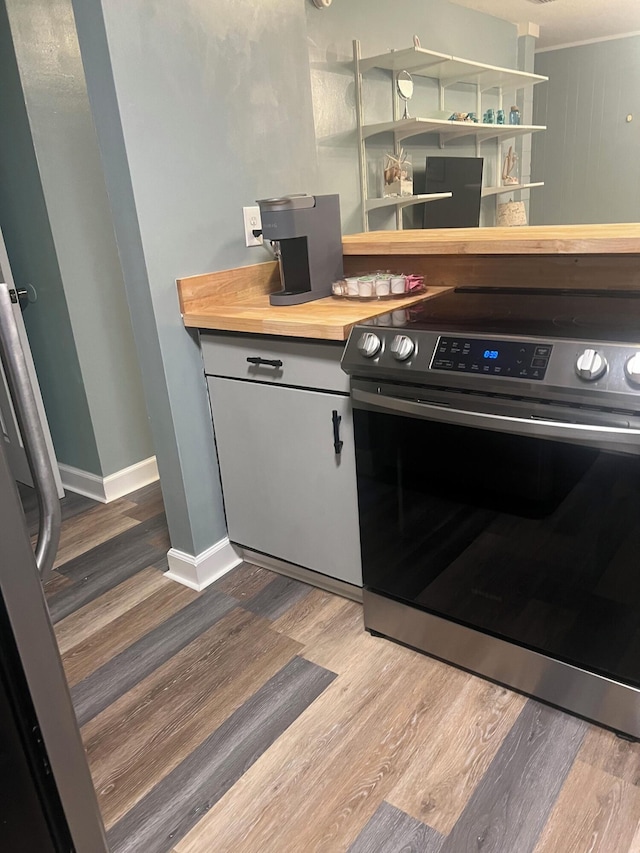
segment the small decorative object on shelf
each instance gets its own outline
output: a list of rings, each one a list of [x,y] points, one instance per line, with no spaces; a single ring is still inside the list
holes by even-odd
[[[495,114],[494,109],[490,108],[485,111],[483,118],[483,123],[488,124],[495,124]]]
[[[497,112],[496,122],[500,125],[504,125],[506,122],[506,118],[505,113],[503,109],[499,109]]]
[[[511,145],[505,157],[502,174],[503,185],[517,185],[519,181],[517,173],[518,157],[514,151]]]
[[[474,113],[455,112],[450,115],[448,119],[449,121],[470,122],[477,122],[478,120],[476,114]]]
[[[397,73],[396,83],[398,95],[404,102],[404,112],[402,118],[406,119],[410,118],[408,110],[408,101],[413,97],[414,85],[412,77],[405,69]]]
[[[398,154],[386,153],[383,170],[383,197],[390,197],[413,196],[413,170],[411,156],[401,149]]]
[[[510,200],[509,202],[503,203],[497,205],[497,225],[506,227],[519,226],[527,226],[526,210],[524,202],[520,201],[518,202]]]
[[[387,271],[375,271],[377,272],[355,276],[350,276],[332,283],[332,294],[338,298],[364,300],[396,299],[419,294],[425,292],[423,276],[398,274]]]
[[[509,125],[520,125],[521,121],[521,116],[520,111],[518,107],[514,105],[511,107],[509,115]]]

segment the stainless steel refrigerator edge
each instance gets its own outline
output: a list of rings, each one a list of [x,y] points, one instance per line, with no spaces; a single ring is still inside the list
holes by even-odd
[[[0,589],[10,621],[51,768],[72,838],[78,853],[106,853],[108,848],[94,790],[59,653],[15,486],[7,465],[4,450],[0,447],[0,541],[2,545],[2,560],[0,568]]]

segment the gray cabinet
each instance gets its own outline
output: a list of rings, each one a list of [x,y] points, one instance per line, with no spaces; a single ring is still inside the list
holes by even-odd
[[[222,338],[202,342],[207,373],[230,367],[229,351],[243,354],[231,376],[207,376],[208,381],[230,541],[250,550],[257,551],[353,585],[362,586],[353,434],[350,398],[343,393],[316,388],[323,385],[345,387],[339,364],[341,348],[330,345],[316,372],[313,368],[312,349],[322,345],[293,342],[293,350],[270,348],[269,357],[283,360],[282,368],[272,368],[272,373],[295,371],[295,360],[307,360],[308,382],[315,390],[279,385],[268,378],[268,367],[257,381],[235,378],[240,370],[246,371],[246,354],[260,350],[260,339]],[[334,443],[334,412],[340,419],[341,451],[336,453]],[[220,346],[217,359],[212,359],[214,346]],[[225,341],[234,345],[224,350]]]

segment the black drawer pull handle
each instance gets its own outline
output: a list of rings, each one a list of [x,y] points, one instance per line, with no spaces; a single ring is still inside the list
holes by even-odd
[[[337,410],[333,410],[332,415],[333,428],[334,446],[335,454],[340,456],[343,446],[343,442],[340,438],[340,424],[342,419]]]
[[[247,357],[247,362],[254,365],[260,366],[268,366],[276,368],[280,368],[283,366],[283,362],[278,359],[266,359],[259,357]]]

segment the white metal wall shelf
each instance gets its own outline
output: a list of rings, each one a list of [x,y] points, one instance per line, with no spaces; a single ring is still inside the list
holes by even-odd
[[[392,207],[403,208],[411,205],[439,200],[452,197],[452,193],[446,193],[420,194],[410,196],[371,198],[365,201],[367,211],[377,209],[384,207]]]
[[[531,182],[523,184],[517,184],[488,187],[483,187],[481,193],[482,197],[486,197],[529,189],[544,186],[544,182]]]
[[[546,130],[546,126],[498,124],[491,124],[424,118],[409,118],[396,121],[386,122],[363,126],[362,131],[365,139],[383,133],[392,132],[397,142],[418,135],[428,133],[439,133],[442,142],[467,136],[473,136],[481,140],[512,138],[534,132]]]
[[[395,71],[406,70],[417,76],[423,76],[440,80],[445,86],[461,82],[477,84],[483,92],[497,87],[515,89],[547,81],[547,77],[526,72],[489,65],[416,47],[398,50],[360,60],[361,74],[373,68]]]
[[[419,135],[437,133],[440,147],[444,147],[447,141],[467,137],[475,138],[477,157],[482,141],[497,140],[496,175],[501,175],[502,162],[501,141],[545,130],[545,126],[472,123],[452,121],[440,118],[400,118],[395,85],[397,73],[402,70],[438,81],[440,111],[445,109],[445,89],[461,82],[476,86],[475,112],[482,117],[482,94],[492,89],[498,89],[498,107],[502,109],[503,89],[515,90],[549,80],[544,76],[477,62],[417,47],[391,51],[377,56],[362,58],[359,41],[354,39],[353,46],[362,210],[362,226],[364,231],[368,231],[368,215],[370,211],[386,207],[396,207],[396,228],[402,228],[402,209],[408,206],[449,197],[449,193],[424,194],[393,198],[369,198],[367,178],[366,140],[385,133],[393,133],[395,153],[399,153],[400,142]],[[373,68],[391,71],[393,121],[364,124],[362,75]],[[544,182],[534,182],[525,184],[483,187],[481,194],[485,197],[542,186]]]

